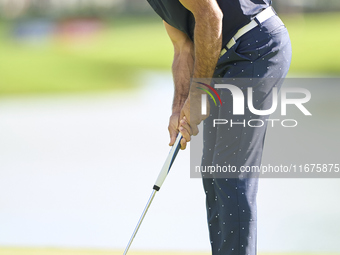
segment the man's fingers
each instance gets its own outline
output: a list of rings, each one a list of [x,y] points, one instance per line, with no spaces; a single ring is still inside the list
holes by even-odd
[[[186,116],[182,116],[184,117],[180,120],[183,120],[190,125],[190,118],[189,120]]]
[[[177,137],[178,131],[177,132],[176,128],[172,127],[172,125],[168,125],[170,126],[168,128],[170,136],[170,141],[169,146],[172,146],[174,144]]]
[[[185,150],[186,149],[187,141],[184,137],[181,139],[180,145],[181,143],[181,150]]]
[[[179,129],[184,138],[189,142],[191,139],[192,132],[190,127],[188,123],[187,124],[185,120],[181,120],[180,124],[180,128]]]
[[[184,119],[182,120],[185,120],[190,126],[190,112],[184,112],[182,109],[180,116],[180,120]]]
[[[193,124],[191,127],[193,137],[194,136],[195,136],[199,133],[198,126]]]
[[[175,131],[171,131],[170,136],[170,141],[169,145],[171,146],[174,145],[177,135],[177,132]]]
[[[172,146],[175,142],[178,132],[177,127],[178,129],[179,121],[179,116],[176,114],[174,114],[170,116],[169,124],[168,129],[170,137],[170,141],[169,145]]]

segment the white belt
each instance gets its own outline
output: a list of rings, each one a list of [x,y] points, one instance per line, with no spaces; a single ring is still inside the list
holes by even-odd
[[[227,44],[221,51],[220,57],[222,57],[227,51],[229,49],[236,44],[236,41],[242,36],[260,24],[272,17],[276,15],[276,14],[272,7],[270,6],[256,15],[254,19],[249,23],[237,31],[237,32]]]

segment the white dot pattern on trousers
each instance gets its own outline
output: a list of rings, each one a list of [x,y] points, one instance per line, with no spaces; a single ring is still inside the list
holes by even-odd
[[[221,138],[219,139],[223,139],[226,136],[218,136],[216,136]],[[217,153],[216,155],[220,156],[225,154]],[[232,249],[229,245],[230,248],[228,248],[232,250],[236,249],[233,247]],[[223,232],[219,231],[218,230],[218,234],[220,234]],[[244,68],[243,70],[242,68],[241,72],[245,72]],[[224,239],[224,241],[222,238],[223,242],[225,242],[228,240]],[[225,145],[225,148],[228,148],[228,145]],[[244,157],[244,160],[247,160],[247,157]],[[253,185],[249,184],[247,185],[250,187]],[[242,195],[245,195],[245,192],[242,192]],[[215,197],[215,201],[217,201],[217,199],[219,198]],[[254,135],[256,135],[256,136],[260,136],[259,135],[258,133]],[[261,86],[265,86],[265,84],[261,84]],[[253,54],[249,54],[250,57]],[[267,70],[270,70],[270,68],[267,68]],[[260,75],[257,75],[257,77],[260,77]],[[245,136],[248,133],[244,133]],[[252,142],[249,142],[249,144],[252,144]],[[224,207],[224,204],[220,206]],[[246,228],[242,227],[243,230]],[[232,63],[235,65],[236,65],[236,63]],[[257,158],[256,160],[258,161],[259,159]],[[239,207],[240,207],[240,205],[236,205]],[[245,212],[245,210],[241,210],[244,212]],[[242,151],[240,148],[239,151]],[[230,196],[227,197],[230,199]],[[256,100],[257,102],[260,100]],[[212,184],[214,185],[214,181]],[[232,215],[230,212],[230,216]],[[243,243],[242,246],[243,247],[244,247]],[[223,103],[225,104],[224,100]],[[265,60],[265,58],[262,59]],[[231,73],[229,72],[228,72],[229,74]],[[231,111],[228,112],[231,113]],[[229,127],[228,130],[230,130]],[[237,136],[236,139],[238,139]],[[234,188],[237,189],[237,187]],[[221,190],[221,188],[218,189]],[[222,223],[225,224],[225,222]],[[233,231],[230,232],[233,233]],[[210,242],[213,243],[213,241]],[[251,238],[253,237],[248,237]],[[222,249],[217,249],[220,250]],[[248,45],[250,45],[249,43]],[[239,64],[238,62],[237,64]],[[251,78],[250,80],[252,80]],[[205,122],[204,124],[206,124]],[[209,150],[211,150],[210,148]],[[277,62],[277,59],[276,60]],[[280,69],[281,71],[281,68]],[[254,91],[253,92],[254,94]],[[248,107],[247,108],[248,110]],[[226,164],[226,161],[225,162]],[[226,180],[227,182],[227,179]],[[221,217],[222,219],[222,216]]]

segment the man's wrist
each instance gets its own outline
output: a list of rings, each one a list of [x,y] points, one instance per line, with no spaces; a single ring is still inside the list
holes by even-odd
[[[182,108],[186,101],[188,97],[188,95],[178,95],[174,97],[174,101],[172,107],[172,114],[180,113]]]
[[[209,87],[213,85],[211,85],[212,79],[210,78],[193,78],[191,82],[189,97],[194,98],[200,98],[202,94],[206,94],[206,90],[209,90]]]
[[[180,115],[181,109],[182,108],[175,108],[177,109],[172,109],[172,115]]]

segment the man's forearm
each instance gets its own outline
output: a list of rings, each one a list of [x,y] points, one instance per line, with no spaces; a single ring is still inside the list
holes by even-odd
[[[191,78],[210,78],[213,76],[222,46],[222,17],[217,15],[216,16],[199,19],[197,20],[195,28],[195,34],[194,44],[179,52],[175,53],[172,69],[175,86],[175,90],[172,111],[174,113],[180,111],[189,94],[191,81]],[[195,91],[201,93],[200,89]]]
[[[199,19],[196,18],[196,22],[194,34],[195,56],[195,61],[194,65],[193,78],[210,78],[213,76],[215,69],[220,53],[222,46],[222,17],[218,16],[211,16],[205,15]]]
[[[216,0],[179,0],[182,4],[185,7],[193,13],[195,20],[194,40],[195,50],[195,60],[193,78],[210,78],[212,77],[218,60],[222,46],[222,24],[223,14]]]
[[[181,110],[189,94],[190,85],[190,81],[193,74],[194,64],[194,52],[193,43],[189,43],[185,48],[180,50],[179,52],[175,52],[174,60],[172,66],[173,78],[175,86],[173,103],[172,108],[172,113],[179,113]]]

